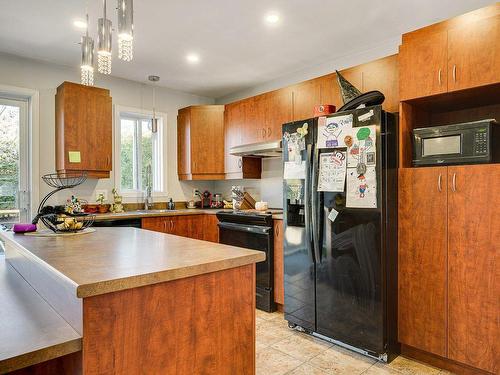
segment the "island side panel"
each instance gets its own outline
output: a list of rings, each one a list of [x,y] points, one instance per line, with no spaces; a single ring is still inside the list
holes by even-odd
[[[255,375],[255,263],[235,268],[87,298],[83,302],[83,371],[84,375],[105,373],[122,374],[139,373],[176,375],[201,373],[218,375],[231,374]]]

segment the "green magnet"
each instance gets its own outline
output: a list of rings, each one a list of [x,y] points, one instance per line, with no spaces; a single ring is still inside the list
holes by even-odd
[[[368,136],[369,138],[370,133],[370,129],[368,128],[362,128],[358,130],[357,135],[357,139],[360,140],[365,140]]]

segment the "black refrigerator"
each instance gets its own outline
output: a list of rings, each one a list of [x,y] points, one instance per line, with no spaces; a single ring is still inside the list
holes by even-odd
[[[385,361],[393,359],[391,354],[398,352],[397,339],[397,121],[396,115],[384,112],[380,105],[332,114],[328,116],[283,124],[284,220],[284,244],[285,318],[290,326]]]

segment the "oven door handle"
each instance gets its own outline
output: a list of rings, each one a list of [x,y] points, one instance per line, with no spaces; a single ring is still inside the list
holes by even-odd
[[[250,233],[269,235],[272,229],[272,227],[262,226],[248,225],[240,224],[225,222],[220,222],[219,221],[218,226],[220,229],[224,229],[241,232]]]

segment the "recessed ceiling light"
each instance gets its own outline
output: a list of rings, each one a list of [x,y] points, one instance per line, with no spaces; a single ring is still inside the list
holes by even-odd
[[[200,59],[198,55],[193,53],[186,55],[186,57],[187,61],[192,64],[198,63]]]
[[[73,25],[78,28],[80,29],[84,29],[88,26],[87,25],[86,21],[79,19],[77,19],[73,21]]]
[[[280,20],[280,15],[274,12],[269,12],[265,17],[265,22],[271,25],[277,24]]]

